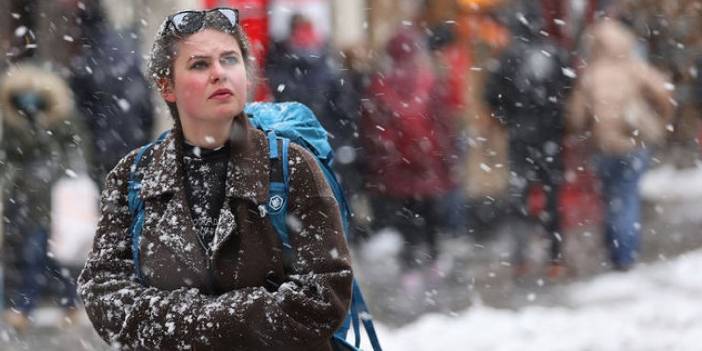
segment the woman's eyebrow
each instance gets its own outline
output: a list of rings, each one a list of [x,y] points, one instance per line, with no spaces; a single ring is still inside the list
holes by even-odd
[[[192,55],[188,60],[188,61],[197,60],[203,59],[206,60],[210,59],[210,56],[204,55]]]
[[[221,53],[220,56],[225,56],[234,55],[239,56],[241,55],[238,51],[234,50],[230,50]]]

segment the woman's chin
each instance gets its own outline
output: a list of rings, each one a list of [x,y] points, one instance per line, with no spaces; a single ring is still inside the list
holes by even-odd
[[[222,116],[226,117],[231,118],[238,115],[242,112],[244,106],[242,105],[236,104],[238,105],[230,106],[222,106],[221,108],[217,108],[215,112],[217,116]]]
[[[227,121],[232,119],[236,116],[240,114],[242,111],[241,109],[229,108],[225,109],[218,109],[214,111],[213,112],[208,119],[212,120],[213,121]]]
[[[230,121],[240,114],[243,109],[243,105],[233,105],[221,106],[207,106],[210,108],[201,109],[192,113],[181,113],[181,118],[186,115],[191,116],[192,123],[197,123],[196,120],[200,123],[208,123],[206,124],[222,122],[222,123]]]

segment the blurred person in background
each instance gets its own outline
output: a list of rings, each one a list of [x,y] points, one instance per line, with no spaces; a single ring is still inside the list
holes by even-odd
[[[432,90],[430,116],[434,128],[433,132],[441,150],[440,156],[449,171],[451,188],[438,204],[441,217],[439,221],[440,229],[453,236],[461,235],[467,233],[466,210],[466,204],[461,181],[464,175],[461,168],[465,159],[467,145],[463,131],[463,119],[467,111],[466,91],[468,87],[466,83],[470,65],[469,53],[462,44],[458,41],[455,24],[445,22],[434,26],[428,30],[428,39],[435,78],[435,86]]]
[[[673,130],[668,138],[665,150],[666,161],[680,169],[698,166],[700,161],[700,145],[699,140],[702,123],[702,115],[699,110],[702,106],[702,35],[702,3],[696,0],[674,0],[668,1],[646,0],[618,0],[612,8],[605,8],[609,12],[617,11],[614,15],[633,29],[637,38],[638,45],[642,46],[649,62],[669,76],[674,89],[672,95],[677,103],[671,123]]]
[[[365,178],[362,167],[364,155],[360,150],[362,146],[360,142],[360,124],[363,108],[363,100],[371,82],[372,72],[369,56],[369,50],[365,45],[357,44],[343,49],[343,58],[341,71],[337,86],[339,90],[337,97],[333,105],[333,116],[337,116],[336,122],[331,123],[333,136],[330,140],[335,153],[335,161],[333,166],[338,178],[343,186],[351,207],[352,217],[350,238],[357,244],[363,237],[367,238],[370,234],[370,205],[365,189]]]
[[[386,44],[386,52],[389,59],[388,66],[373,77],[363,115],[361,137],[364,143],[368,191],[371,195],[375,230],[390,227],[398,230],[406,242],[401,252],[401,262],[405,272],[403,283],[416,292],[423,282],[424,268],[433,268],[437,255],[437,229],[440,225],[440,203],[453,186],[448,167],[444,159],[445,151],[436,131],[440,129],[433,117],[432,96],[436,81],[430,60],[426,37],[415,26],[401,26]]]
[[[507,133],[497,120],[490,116],[490,109],[484,98],[485,81],[489,76],[489,68],[496,65],[498,57],[508,43],[510,38],[508,29],[498,19],[498,14],[503,5],[500,0],[461,0],[456,20],[456,50],[467,55],[468,71],[451,73],[456,76],[462,76],[462,106],[459,113],[462,124],[460,133],[465,155],[459,167],[460,179],[468,210],[465,221],[472,236],[479,238],[486,238],[492,233],[499,218],[506,208],[504,199],[507,187],[508,172],[507,161]],[[458,70],[459,63],[451,63],[451,70]]]
[[[564,131],[564,106],[571,79],[563,73],[567,66],[567,52],[545,35],[543,15],[538,2],[522,1],[517,4],[512,19],[512,41],[500,58],[498,64],[492,71],[485,88],[485,98],[492,107],[493,115],[507,128],[509,139],[509,152],[510,182],[509,199],[512,214],[524,220],[532,216],[529,203],[530,186],[540,184],[546,197],[545,208],[536,216],[550,239],[548,275],[554,279],[564,274],[563,235],[559,210],[559,198],[563,177],[562,142]],[[526,274],[529,267],[525,254],[531,235],[529,228],[512,222],[511,232],[515,239],[515,248],[513,256],[514,272],[517,277]]]
[[[68,43],[71,51],[68,66],[71,70],[69,82],[75,96],[76,104],[91,138],[90,152],[92,159],[91,175],[101,188],[106,175],[123,156],[136,147],[144,144],[151,139],[154,120],[150,86],[141,72],[142,61],[138,48],[138,43],[134,34],[137,29],[127,30],[119,32],[112,27],[99,0],[59,0],[58,2],[69,21],[68,35],[73,39]]]
[[[272,43],[266,60],[265,73],[269,88],[277,102],[296,101],[304,104],[312,110],[329,135],[329,140],[335,154],[335,160],[333,167],[352,204],[352,209],[358,209],[363,200],[361,193],[362,179],[358,167],[358,125],[361,97],[368,84],[368,74],[363,62],[364,48],[360,47],[345,51],[343,62],[337,62],[337,58],[330,51],[330,45],[317,31],[313,22],[303,14],[295,13],[290,18],[288,37],[282,41]],[[354,222],[351,227],[351,231],[361,233],[366,230],[354,211]],[[355,233],[350,233],[351,237],[355,237]]]
[[[42,287],[57,285],[60,290],[58,294],[59,302],[66,312],[65,323],[72,323],[76,315],[76,300],[75,285],[69,271],[47,255],[50,224],[51,187],[70,168],[76,169],[83,157],[82,146],[84,141],[69,87],[63,79],[49,71],[30,64],[22,64],[10,68],[3,78],[0,87],[0,105],[2,109],[3,136],[1,148],[4,154],[3,165],[0,171],[5,187],[2,194],[3,200],[12,203],[5,218],[9,218],[8,228],[18,236],[21,280],[15,295],[9,298],[11,310],[5,311],[4,318],[9,325],[21,332],[26,332],[30,325],[31,313],[37,305]],[[49,284],[45,274],[49,272],[58,284]]]
[[[670,101],[671,94],[666,88],[667,82],[663,74],[641,59],[636,52],[636,39],[632,32],[616,20],[605,18],[592,25],[586,37],[589,55],[588,64],[582,71],[569,103],[567,118],[571,132],[591,137],[597,153],[594,160],[601,183],[601,191],[604,203],[604,231],[613,269],[628,270],[636,263],[640,246],[641,206],[639,183],[650,162],[652,148],[665,140],[666,126],[672,115],[674,107]]]
[[[275,100],[280,102],[295,101],[305,104],[313,111],[324,127],[330,134],[330,142],[336,150],[353,131],[353,121],[349,120],[347,116],[341,113],[336,105],[339,98],[340,70],[330,52],[329,44],[316,30],[313,22],[303,14],[297,13],[290,16],[289,35],[284,41],[272,43],[266,60],[265,75]]]

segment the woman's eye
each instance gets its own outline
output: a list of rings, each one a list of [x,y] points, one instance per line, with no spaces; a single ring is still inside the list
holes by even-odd
[[[235,56],[226,56],[228,57],[224,57],[221,59],[221,63],[225,65],[232,65],[238,63],[238,58]]]
[[[197,61],[190,65],[191,70],[192,69],[203,69],[208,67],[207,62],[203,61]]]

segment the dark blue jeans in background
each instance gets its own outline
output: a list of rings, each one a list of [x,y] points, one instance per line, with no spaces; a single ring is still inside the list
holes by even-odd
[[[76,290],[75,283],[68,270],[59,266],[56,261],[48,256],[48,234],[45,229],[36,227],[31,230],[24,231],[21,235],[26,235],[21,244],[22,256],[22,282],[16,298],[12,301],[15,309],[28,316],[36,306],[41,292],[42,287],[52,287],[56,286],[58,290],[54,295],[60,298],[59,305],[64,308],[71,308],[76,306]],[[47,280],[47,276],[57,280],[57,284]]]
[[[641,198],[639,190],[640,179],[649,166],[650,158],[650,151],[643,149],[638,149],[625,155],[600,155],[595,158],[595,162],[602,186],[602,196],[604,204],[604,221],[605,239],[608,246],[612,263],[616,269],[628,269],[636,262],[640,243],[641,213]]]

